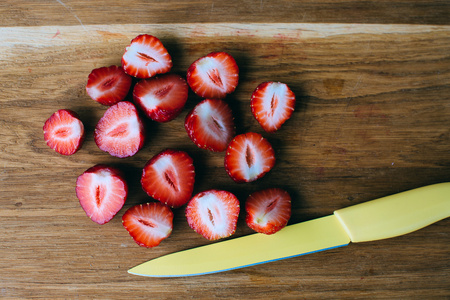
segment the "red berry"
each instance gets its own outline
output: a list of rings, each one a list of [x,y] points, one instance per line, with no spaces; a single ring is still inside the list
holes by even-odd
[[[177,150],[167,149],[156,155],[148,161],[143,170],[141,181],[142,187],[147,194],[153,198],[173,208],[177,208],[188,202],[191,197],[193,191],[195,179],[195,171],[192,158],[186,152]]]
[[[76,194],[83,209],[88,217],[98,224],[105,224],[111,220],[123,206],[126,200],[128,192],[127,184],[122,174],[118,169],[104,165],[97,165],[90,168],[77,178],[76,187]]]
[[[111,106],[125,99],[130,89],[132,82],[131,77],[125,73],[121,67],[113,65],[113,66],[94,69],[89,75],[86,87],[87,94],[94,100],[103,105]]]
[[[81,147],[85,137],[84,126],[77,114],[73,111],[65,109],[61,109],[51,115],[49,119],[47,119],[43,127],[44,135],[44,139],[49,147],[63,155],[71,155],[78,151]]]
[[[248,198],[245,205],[246,215],[246,222],[249,227],[257,232],[267,234],[272,234],[278,231],[287,225],[291,215],[291,197],[286,191],[278,188],[269,188],[252,193]]]
[[[167,73],[173,66],[171,57],[162,43],[159,39],[150,35],[144,34],[138,36],[131,41],[130,45],[126,47],[126,50],[122,57],[122,65],[125,72],[130,75],[139,78],[149,78],[157,74]]]
[[[208,240],[215,240],[231,236],[235,232],[240,208],[238,199],[231,192],[216,190],[209,190],[196,195],[189,201],[185,212],[189,226]]]
[[[157,122],[167,122],[172,120],[180,114],[188,98],[188,86],[185,80],[181,76],[174,74],[165,74],[159,76],[141,80],[135,86],[133,92],[133,99],[137,106],[144,112],[146,116]]]
[[[131,102],[123,101],[114,105],[107,109],[103,116],[99,121],[96,126],[94,134],[95,141],[98,147],[103,151],[107,152],[113,156],[122,158],[132,156],[138,152],[143,147],[145,134],[144,131],[144,126],[136,108]]]
[[[261,126],[266,132],[274,132],[279,129],[284,122],[290,118],[294,110],[296,101],[294,93],[289,88],[286,84],[278,82],[264,82],[257,87],[253,93],[251,99],[251,109],[254,116]]]
[[[223,98],[228,94],[234,91],[238,83],[239,75],[239,70],[235,60],[230,54],[223,52],[213,52],[197,60],[188,68],[187,75],[187,81],[192,90],[201,97],[206,98]]]
[[[205,99],[194,107],[194,108],[187,116],[185,120],[185,128],[190,138],[198,147],[218,152],[224,151],[235,134],[235,127],[232,112],[228,105],[225,101],[217,99]]]
[[[272,169],[275,163],[275,153],[270,143],[258,133],[251,132],[236,136],[230,143],[226,151],[225,160],[225,168],[230,177],[237,183],[255,181],[263,176]]]
[[[160,244],[160,242],[170,236],[173,228],[173,213],[169,207],[159,202],[154,202],[145,204],[135,205],[126,211],[122,218],[122,223],[124,227],[137,244],[144,247],[154,247]]]

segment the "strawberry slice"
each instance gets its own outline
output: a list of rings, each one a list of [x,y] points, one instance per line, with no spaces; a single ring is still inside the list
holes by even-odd
[[[278,82],[264,82],[256,88],[251,97],[251,109],[254,116],[261,126],[266,132],[274,132],[279,129],[284,122],[290,118],[294,110],[296,100],[294,94],[286,84]]]
[[[223,98],[228,94],[234,91],[238,83],[239,75],[239,70],[235,60],[231,55],[225,52],[213,52],[201,58],[192,63],[187,72],[187,81],[192,90],[201,97],[206,98]]]
[[[196,105],[188,115],[185,120],[185,128],[190,138],[198,147],[217,152],[225,151],[229,143],[235,134],[235,128],[233,115],[231,110],[225,101],[217,99],[205,99]]]
[[[172,210],[167,206],[158,202],[152,202],[133,206],[126,211],[122,218],[122,223],[124,227],[137,244],[144,247],[149,247],[147,248],[158,246],[162,240],[166,239],[171,234],[173,227],[173,218],[174,216]]]
[[[125,72],[130,75],[139,78],[149,78],[157,74],[167,73],[172,67],[172,60],[167,50],[159,39],[153,36],[147,34],[143,34],[136,37],[132,40],[129,46],[127,46],[125,52],[122,57],[122,65]]]
[[[225,168],[230,177],[236,182],[238,183],[255,181],[263,176],[272,169],[275,163],[275,153],[270,143],[258,133],[251,132],[236,136],[230,143],[228,146],[225,157]]]
[[[215,240],[231,236],[235,232],[240,208],[238,199],[230,192],[218,190],[208,190],[195,195],[189,202],[186,208],[185,212],[189,226],[208,240]]]
[[[166,74],[163,75],[139,81],[135,86],[133,92],[133,99],[136,104],[146,115],[148,117],[157,122],[167,122],[172,120],[180,114],[188,98],[188,86],[185,80],[181,76],[174,74]]]
[[[84,126],[79,117],[75,112],[67,109],[61,109],[52,114],[46,121],[43,127],[44,139],[48,146],[57,152],[63,155],[71,155],[78,151],[81,147],[85,137]]]
[[[173,208],[177,208],[187,203],[192,195],[195,179],[195,171],[192,158],[186,152],[170,149],[166,149],[153,157],[145,164],[141,178],[141,183],[142,187],[147,194],[153,198]]]
[[[126,101],[122,101],[108,108],[96,126],[94,134],[95,142],[101,150],[109,153],[110,155],[121,158],[132,156],[138,152],[142,147],[144,143],[144,126],[136,108],[131,102]]]
[[[130,89],[132,82],[131,77],[125,73],[121,67],[120,67],[114,65],[109,67],[103,67],[92,70],[88,77],[88,81],[86,87],[87,94],[94,100],[103,105],[111,106],[125,99]]]
[[[246,218],[246,222],[249,227],[257,232],[267,234],[273,234],[286,226],[291,216],[291,197],[285,190],[278,188],[269,188],[252,193],[245,202]]]
[[[76,194],[83,209],[88,217],[93,221],[99,224],[104,224],[110,221],[118,212],[123,206],[126,200],[128,193],[128,186],[120,170],[109,166],[99,164],[90,168],[77,178],[76,185]]]

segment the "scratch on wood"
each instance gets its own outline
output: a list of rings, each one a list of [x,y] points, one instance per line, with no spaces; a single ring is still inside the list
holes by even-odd
[[[358,87],[362,81],[363,75],[362,73],[361,76],[360,74],[355,85],[353,88],[353,94],[357,91]]]
[[[82,28],[86,30],[86,29],[80,18],[74,13],[72,8],[60,0],[56,0],[56,1],[69,11],[79,22],[81,24]]]
[[[60,33],[59,29],[57,29],[57,32],[53,35],[52,39],[56,38]]]

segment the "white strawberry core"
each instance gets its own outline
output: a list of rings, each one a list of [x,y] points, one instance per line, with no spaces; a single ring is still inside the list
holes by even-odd
[[[145,45],[138,43],[132,43],[127,49],[123,56],[123,60],[127,62],[128,65],[137,66],[151,70],[157,70],[165,67],[167,59],[166,57],[168,54],[161,51],[161,52],[154,49]],[[161,49],[164,50],[164,48]]]
[[[171,232],[172,231],[172,227],[166,222],[160,220],[157,215],[155,218],[154,218],[150,216],[140,216],[140,217],[135,220],[135,221],[140,227],[140,228],[146,232],[147,233],[144,234],[153,236],[157,238],[164,238],[168,236]]]
[[[222,75],[227,74],[227,71],[220,62],[219,64],[215,58],[205,57],[199,61],[196,66],[197,70],[203,81],[199,87],[199,89],[202,89],[203,85],[207,84],[209,86],[214,86],[214,88],[223,92],[226,92],[226,88],[229,84],[226,77]]]
[[[106,187],[109,187],[113,185],[111,178],[112,178],[110,173],[104,170],[92,175],[92,180],[95,184],[90,190],[92,199],[96,199],[96,204],[98,204],[93,207],[97,209],[97,211],[102,211],[102,206],[106,203],[102,200],[110,198],[111,189]]]
[[[63,141],[75,139],[81,135],[81,125],[79,121],[74,121],[74,122],[55,127],[53,131],[54,136],[52,137],[56,140]],[[73,140],[74,144],[77,140]]]
[[[262,173],[264,172],[265,168],[268,168],[263,163],[265,160],[263,156],[260,152],[251,142],[245,141],[244,149],[246,149],[244,154],[240,156],[240,160],[239,165],[241,174],[243,174],[246,180],[251,180],[258,177]]]
[[[287,94],[288,92],[287,87],[284,83],[275,82],[267,86],[265,95],[267,95],[264,100],[262,106],[263,104],[263,111],[267,113],[267,117],[268,117],[267,121],[270,125],[274,126],[277,124],[277,120],[282,119],[286,117],[286,110],[284,109],[287,105],[287,101],[288,99]]]
[[[197,207],[198,213],[205,226],[212,232],[219,236],[223,236],[227,235],[228,231],[228,218],[227,216],[228,208],[217,196],[212,193],[207,193],[202,197],[197,200],[198,205]]]
[[[98,87],[101,83],[95,86],[91,86],[93,87],[88,88],[88,93],[91,98],[96,99],[102,96],[103,96],[104,91],[103,93],[101,89],[98,88]]]
[[[152,164],[153,169],[157,172],[159,177],[164,179],[160,181],[170,186],[171,189],[175,189],[175,190],[179,187],[174,186],[173,187],[171,183],[170,184],[166,178],[166,175],[169,170],[174,173],[173,176],[177,178],[179,177],[178,175],[176,166],[173,163],[173,161],[170,156],[162,156]]]
[[[132,117],[130,118],[122,119],[120,123],[115,126],[109,131],[108,130],[107,135],[110,139],[114,139],[121,140],[125,138],[138,136],[140,132],[139,129],[139,123],[137,119],[138,118]]]
[[[97,219],[100,216],[105,219],[111,219],[117,212],[117,208],[122,206],[121,202],[127,194],[123,188],[123,183],[118,179],[112,176],[110,172],[106,170],[95,173],[87,173],[82,176],[84,176],[83,180],[79,181],[80,187],[79,185],[80,190],[84,190],[90,194],[83,197],[85,200],[80,202],[84,210],[85,210],[89,217]]]
[[[226,135],[225,129],[227,126],[221,118],[215,118],[212,116],[219,116],[222,114],[215,109],[214,109],[209,102],[205,102],[197,107],[195,112],[199,116],[203,123],[207,124],[209,125],[204,127],[204,130],[208,132],[208,134],[218,139],[222,139],[224,132]]]
[[[149,110],[153,110],[156,109],[161,102],[161,99],[157,97],[154,94],[150,93],[149,93],[142,97],[141,96],[141,100],[142,102],[144,107]]]
[[[264,211],[259,214],[255,215],[255,222],[260,225],[264,227],[265,226],[276,217],[277,217],[279,213],[277,209],[273,209],[275,210],[268,211]]]
[[[82,131],[84,130],[83,125],[78,119],[73,119],[70,123],[62,124],[53,128],[50,134],[55,142],[55,150],[59,152],[65,148],[76,149],[78,146],[79,141],[82,136]]]

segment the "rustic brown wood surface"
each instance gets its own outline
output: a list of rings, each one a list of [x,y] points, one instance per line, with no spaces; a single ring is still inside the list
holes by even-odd
[[[0,31],[0,174],[0,298],[113,298],[124,299],[147,298],[262,298],[285,299],[339,298],[422,299],[450,297],[450,218],[411,234],[387,240],[363,243],[272,263],[206,276],[164,279],[139,277],[126,273],[129,268],[155,257],[209,243],[188,227],[182,209],[176,209],[172,236],[153,249],[140,248],[121,225],[121,216],[130,206],[152,200],[141,190],[139,182],[142,166],[155,154],[167,147],[183,149],[194,157],[196,171],[195,193],[212,187],[234,192],[242,202],[250,192],[269,186],[279,186],[289,191],[293,198],[292,224],[330,214],[337,209],[417,187],[450,180],[450,49],[449,2],[442,1],[339,2],[331,6],[324,2],[248,2],[200,1],[195,4],[167,1],[163,4],[114,1],[53,1],[7,1],[0,5],[2,24]],[[212,51],[225,50],[235,57],[240,68],[240,85],[227,99],[235,114],[238,133],[253,131],[262,133],[276,149],[277,165],[267,176],[251,184],[235,184],[223,169],[223,153],[213,153],[199,149],[190,141],[183,127],[184,116],[200,99],[191,93],[184,112],[172,122],[160,124],[148,121],[148,139],[143,149],[134,157],[123,159],[114,158],[99,150],[93,141],[93,129],[106,108],[92,101],[84,92],[87,76],[93,68],[119,64],[124,49],[132,38],[141,33],[153,34],[161,39],[173,57],[173,71],[182,75],[195,59]],[[124,170],[130,186],[129,197],[124,207],[110,223],[100,226],[88,219],[75,196],[75,180],[82,172],[97,163],[107,163]],[[249,98],[255,87],[268,79],[287,83],[297,95],[298,102],[292,118],[276,133],[265,134],[249,111]],[[47,147],[43,139],[42,126],[48,117],[60,107],[77,111],[86,127],[87,136],[82,149],[73,156],[63,157]],[[250,234],[241,212],[235,237]]]

